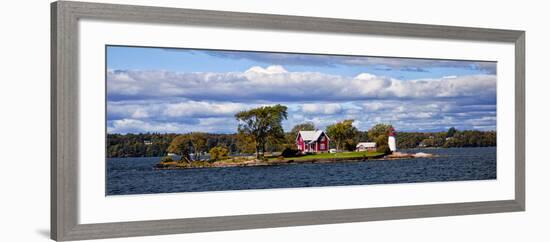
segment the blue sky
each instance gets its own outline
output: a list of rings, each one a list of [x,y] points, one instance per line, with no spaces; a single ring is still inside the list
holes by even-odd
[[[390,123],[401,131],[439,131],[454,127],[461,129],[496,130],[496,62],[348,56],[205,50],[107,46],[107,124],[109,133],[168,132],[184,133],[195,131],[222,133],[232,133],[236,131],[236,122],[233,115],[239,111],[264,105],[282,104],[289,107],[289,119],[282,124],[288,131],[293,125],[304,122],[314,122],[320,130],[335,122],[345,119],[354,119],[359,130],[366,130],[376,123]]]

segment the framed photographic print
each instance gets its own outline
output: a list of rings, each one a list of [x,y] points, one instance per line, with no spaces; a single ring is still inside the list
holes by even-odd
[[[72,240],[198,232],[488,213],[525,211],[525,33],[521,31],[245,13],[61,1],[52,3],[52,240]]]

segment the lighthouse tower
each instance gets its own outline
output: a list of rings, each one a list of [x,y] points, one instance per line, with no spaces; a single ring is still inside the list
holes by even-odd
[[[394,128],[392,127],[391,126],[389,133],[388,142],[389,150],[390,148],[391,152],[395,152],[397,149],[396,141],[395,137],[396,133]]]

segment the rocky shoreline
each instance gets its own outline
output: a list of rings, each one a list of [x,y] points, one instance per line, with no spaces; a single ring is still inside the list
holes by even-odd
[[[397,152],[393,152],[393,153],[386,156],[385,157],[385,158],[390,159],[395,159],[414,158],[430,158],[435,156],[433,154],[425,153],[421,152],[413,154],[407,153]]]

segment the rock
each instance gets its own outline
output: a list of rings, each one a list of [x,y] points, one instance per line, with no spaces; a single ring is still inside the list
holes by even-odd
[[[433,157],[433,154],[426,153],[420,152],[413,155],[416,158],[426,158]]]
[[[414,154],[405,153],[399,152],[394,152],[391,154],[386,156],[386,158],[392,159],[396,159],[413,158],[429,158],[434,156],[435,155],[421,152]]]
[[[411,158],[414,156],[412,155],[407,153],[397,152],[393,152],[393,153],[387,156],[387,158]]]

